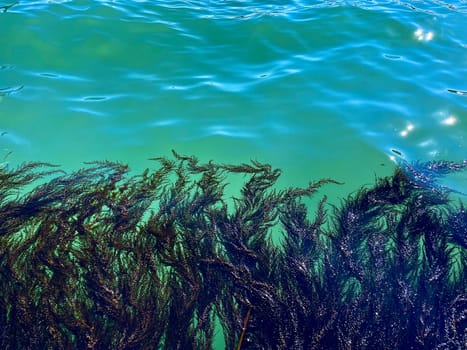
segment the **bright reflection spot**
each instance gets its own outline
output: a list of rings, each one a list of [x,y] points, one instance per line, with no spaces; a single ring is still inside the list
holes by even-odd
[[[450,116],[441,121],[441,124],[449,126],[451,126],[457,123],[457,118],[454,116]]]
[[[413,128],[415,128],[413,124],[408,124],[405,129],[400,132],[400,134],[403,138],[404,137],[408,136],[409,133],[415,129]]]
[[[431,31],[426,32],[422,29],[420,28],[416,30],[414,34],[417,40],[422,41],[431,41],[434,37],[434,33]]]

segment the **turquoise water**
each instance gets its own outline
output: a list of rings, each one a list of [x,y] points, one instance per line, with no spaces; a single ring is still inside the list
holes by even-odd
[[[104,159],[128,163],[137,171],[152,165],[148,158],[168,155],[173,148],[182,154],[195,155],[202,161],[237,163],[258,160],[283,169],[280,186],[303,186],[310,180],[330,177],[346,183],[341,186],[328,186],[324,192],[333,198],[346,195],[360,186],[373,182],[375,175],[391,174],[397,159],[429,161],[442,159],[458,161],[467,158],[467,1],[249,1],[0,1],[0,163],[14,166],[25,161],[47,161],[69,170],[81,168],[85,162]],[[456,174],[445,180],[446,185],[458,191],[467,192],[466,172]]]
[[[346,193],[393,170],[394,158],[425,161],[437,159],[458,160],[467,158],[467,38],[466,1],[322,1],[170,1],[0,1],[0,95],[0,143],[4,162],[13,165],[29,160],[53,162],[69,169],[80,168],[85,161],[105,159],[126,162],[136,170],[152,165],[148,158],[169,154],[170,150],[220,162],[246,162],[252,159],[270,163],[283,170],[282,185],[302,185],[309,181],[329,176],[347,184],[337,190]],[[449,186],[458,190],[467,189],[467,181],[464,174],[448,180]]]

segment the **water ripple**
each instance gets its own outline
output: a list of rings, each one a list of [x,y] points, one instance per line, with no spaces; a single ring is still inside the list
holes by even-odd
[[[139,21],[152,19],[160,15],[160,8],[176,11],[188,11],[193,16],[212,19],[256,19],[266,16],[286,16],[294,20],[298,20],[309,11],[318,9],[349,6],[371,10],[392,12],[396,10],[418,11],[429,14],[443,14],[449,11],[467,13],[467,3],[461,0],[447,2],[438,0],[434,1],[419,0],[415,2],[393,1],[377,1],[322,0],[311,3],[300,0],[294,0],[286,2],[270,3],[266,4],[262,1],[247,1],[243,0],[231,1],[227,4],[217,1],[193,0],[189,1],[163,0],[156,3],[152,1],[101,1],[93,3],[82,3],[70,0],[57,0],[51,1],[41,0],[26,2],[12,1],[0,6],[0,11],[7,12],[16,12],[28,15],[39,10],[49,9],[56,6],[60,6],[74,12],[79,11],[83,12],[101,8],[102,13],[106,13],[103,7],[118,12],[125,17],[121,20],[132,19]]]
[[[108,116],[108,113],[106,113],[89,108],[87,108],[79,106],[71,106],[67,109],[73,112],[75,112],[82,113],[86,115],[90,115],[95,116],[100,118]]]
[[[165,119],[155,120],[149,123],[149,126],[154,127],[160,127],[173,126],[181,124],[183,122],[179,119],[173,118],[171,119]]]
[[[232,125],[210,125],[205,128],[205,136],[222,136],[236,138],[256,138],[258,135],[250,130],[249,130],[244,127],[240,127]]]
[[[348,151],[364,154],[369,149],[378,154],[393,154],[392,148],[412,159],[447,156],[453,158],[466,153],[466,90],[461,77],[466,76],[464,25],[467,6],[466,1],[315,1],[295,0],[266,2],[257,0],[211,1],[200,0],[122,1],[48,1],[0,2],[3,35],[0,39],[2,58],[0,65],[0,96],[15,95],[2,102],[3,115],[18,115],[14,121],[3,119],[2,129],[17,127],[45,152],[57,152],[69,146],[59,140],[76,138],[75,131],[88,136],[90,154],[96,154],[92,140],[105,140],[110,150],[117,147],[116,156],[128,144],[145,145],[145,149],[183,147],[186,140],[200,141],[209,144],[206,151],[216,150],[235,153],[231,143],[255,146],[246,152],[267,154],[273,161],[280,149],[286,159],[304,159],[300,155],[309,154],[307,161],[312,165],[315,153],[322,159],[330,154],[337,159],[349,158]],[[35,125],[47,125],[73,131],[61,138],[52,133],[47,145]],[[366,151],[359,151],[364,143]]]
[[[17,93],[18,92],[22,90],[24,86],[14,86],[12,87],[0,88],[0,96],[6,96]]]
[[[107,101],[124,97],[126,96],[122,94],[110,94],[108,95],[94,95],[71,98],[70,101],[81,102],[96,102]]]
[[[39,75],[37,76],[53,79],[63,80],[66,81],[87,82],[92,81],[89,79],[83,78],[83,77],[65,73],[49,72],[44,72],[40,73],[32,73]]]

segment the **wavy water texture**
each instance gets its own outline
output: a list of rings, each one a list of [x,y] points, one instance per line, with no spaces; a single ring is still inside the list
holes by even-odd
[[[60,1],[0,2],[2,24],[0,74],[0,129],[25,142],[15,143],[12,138],[1,138],[2,146],[14,150],[12,161],[46,160],[72,167],[83,161],[103,158],[137,163],[154,154],[174,148],[228,161],[244,161],[255,157],[277,164],[295,176],[304,172],[302,164],[318,164],[323,177],[341,173],[359,178],[363,167],[382,172],[380,165],[396,154],[407,161],[444,159],[461,160],[466,158],[467,107],[466,86],[461,77],[467,76],[467,44],[465,34],[466,1],[297,1],[102,1],[90,2]],[[460,190],[467,186],[467,179],[453,179],[450,185]]]

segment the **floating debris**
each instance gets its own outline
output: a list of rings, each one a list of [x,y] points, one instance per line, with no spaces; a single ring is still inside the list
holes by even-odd
[[[447,89],[448,92],[460,95],[467,96],[467,91],[465,91],[454,89]]]

